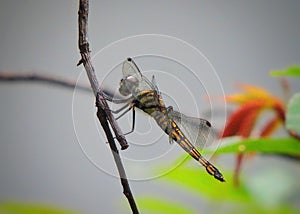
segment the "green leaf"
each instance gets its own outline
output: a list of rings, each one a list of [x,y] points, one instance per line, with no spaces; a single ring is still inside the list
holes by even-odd
[[[251,204],[235,204],[237,205],[232,208],[229,208],[225,206],[220,207],[224,209],[221,210],[220,208],[218,213],[238,214],[242,213],[245,214],[254,214],[252,213],[259,214],[297,214],[300,212],[296,209],[291,207],[285,206],[276,206],[271,208],[267,208],[263,206],[259,205]]]
[[[142,198],[139,198],[137,201],[138,205],[139,203],[139,208],[141,209],[142,213],[147,212],[149,212],[157,214],[174,213],[175,214],[187,214],[196,213],[196,212],[179,204],[175,202],[173,202],[163,199],[159,199],[156,197],[146,197]]]
[[[214,154],[233,153],[259,152],[264,153],[275,153],[293,155],[300,155],[300,141],[297,140],[293,138],[280,138],[272,139],[264,138],[261,138],[257,139],[250,139],[238,140],[230,143],[226,143],[226,142],[214,152]]]
[[[296,65],[288,67],[286,70],[275,70],[270,72],[270,75],[273,76],[289,76],[300,77],[300,67]]]
[[[11,214],[75,214],[75,212],[52,207],[43,205],[32,204],[28,204],[23,202],[2,202],[4,203],[0,203],[0,213]]]
[[[210,175],[206,171],[204,168],[185,166],[180,166],[163,177],[165,179],[172,182],[178,186],[176,187],[182,187],[202,196],[216,200],[223,201],[223,200],[228,201],[236,201],[245,202],[250,200],[250,196],[248,190],[244,187],[242,182],[239,188],[235,188],[232,182],[233,180],[230,175],[222,170],[222,172],[226,180],[226,184],[215,179]]]
[[[203,167],[199,166],[195,167],[194,161],[189,158],[186,158],[183,164],[179,164],[177,168],[162,177],[162,179],[165,183],[173,186],[172,189],[183,189],[192,193],[199,197],[201,201],[205,200],[208,204],[210,213],[242,213],[247,214],[256,213],[260,214],[267,213],[272,213],[276,214],[287,213],[291,214],[298,213],[296,209],[286,203],[285,199],[287,198],[286,193],[293,184],[290,181],[282,178],[289,178],[289,174],[282,177],[278,176],[272,169],[270,172],[266,170],[264,175],[260,176],[254,175],[247,177],[240,176],[240,182],[239,187],[233,186],[233,179],[231,173],[224,172],[224,168],[212,161],[222,172],[226,180],[225,183],[220,182],[207,173]],[[169,201],[162,198],[158,200],[156,196],[152,196],[143,200],[138,200],[139,207],[141,207],[143,211],[151,211],[151,213],[196,213],[181,205]],[[272,185],[277,185],[280,181],[284,182],[287,181],[285,187],[281,186],[274,189]],[[299,142],[292,139],[278,139],[284,141]],[[234,140],[231,145],[238,143],[236,139],[230,138]],[[179,157],[179,161],[183,161],[183,157]],[[197,213],[201,213],[202,210],[197,210]]]
[[[299,134],[300,132],[300,93],[298,93],[294,95],[290,100],[287,107],[286,120],[286,126],[287,130],[290,130],[295,132]]]

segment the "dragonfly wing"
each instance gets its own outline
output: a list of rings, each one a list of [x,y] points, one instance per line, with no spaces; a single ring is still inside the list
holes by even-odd
[[[142,79],[142,75],[139,69],[135,63],[131,58],[127,58],[129,59],[126,59],[123,63],[122,69],[123,77],[133,76],[137,78],[140,82]]]
[[[211,125],[207,120],[199,118],[191,117],[185,115],[177,111],[171,110],[170,110],[168,114],[170,118],[174,120],[182,131],[195,147],[201,150],[206,146],[211,143],[214,137],[214,134],[211,128]]]
[[[122,72],[123,74],[123,79],[125,79],[129,77],[133,77],[137,79],[138,83],[138,87],[137,85],[139,91],[148,90],[155,90],[156,92],[157,87],[149,80],[143,75],[142,74],[135,62],[130,57],[123,62]]]
[[[159,92],[156,80],[154,74],[152,77],[152,81],[151,81],[153,86],[157,92]]]

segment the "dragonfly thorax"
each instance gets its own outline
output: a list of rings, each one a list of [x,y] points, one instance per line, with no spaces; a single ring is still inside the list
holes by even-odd
[[[119,89],[120,94],[124,96],[128,96],[128,95],[132,94],[133,91],[135,91],[139,84],[139,82],[137,78],[133,76],[128,76],[125,78],[121,79],[119,86],[120,86]]]

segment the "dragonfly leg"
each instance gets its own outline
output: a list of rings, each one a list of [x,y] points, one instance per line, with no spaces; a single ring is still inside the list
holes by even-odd
[[[110,95],[104,93],[104,98],[108,101],[116,104],[127,103],[125,102],[129,103],[131,100],[132,102],[133,96],[130,97],[125,99],[115,99]]]
[[[134,131],[135,127],[135,109],[136,108],[132,107],[132,117],[133,115],[132,120],[132,129],[128,132],[123,135],[126,135],[130,134]]]
[[[117,117],[116,116],[116,120],[117,120],[122,117],[133,108],[132,107],[131,105],[127,110],[125,110],[122,114]],[[125,107],[124,106],[124,108],[125,108]]]
[[[116,118],[116,120],[123,116],[125,114],[132,109],[133,111],[133,120],[132,129],[128,132],[123,135],[127,135],[130,134],[134,131],[135,125],[135,110],[133,105],[132,107],[131,107],[124,112],[120,116]],[[113,138],[116,139],[116,137]],[[106,143],[108,143],[107,141]]]
[[[169,144],[173,144],[174,141],[173,140],[172,136],[169,135]]]
[[[116,110],[111,110],[112,113],[117,114],[129,106],[129,103],[126,104],[120,108]]]

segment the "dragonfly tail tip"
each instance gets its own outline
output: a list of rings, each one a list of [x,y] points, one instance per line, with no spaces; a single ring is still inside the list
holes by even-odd
[[[220,181],[223,182],[225,182],[225,180],[222,174],[218,171],[216,173],[215,171],[214,177]]]

